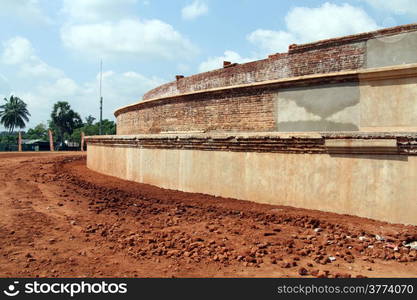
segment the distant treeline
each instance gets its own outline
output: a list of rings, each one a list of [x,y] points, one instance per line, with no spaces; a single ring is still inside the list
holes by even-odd
[[[18,128],[22,136],[22,140],[27,141],[49,142],[49,137],[48,130],[52,130],[55,148],[59,150],[64,148],[69,145],[79,145],[81,141],[81,131],[86,135],[98,135],[100,132],[100,122],[95,122],[96,120],[91,114],[83,121],[78,113],[74,111],[66,101],[60,101],[54,104],[51,114],[51,118],[46,124],[41,123],[32,128],[28,129],[27,131],[23,130],[30,115],[25,102],[18,97],[10,96],[10,98],[5,98],[5,104],[0,106],[0,124],[4,126],[8,131],[0,132],[0,151],[13,151],[17,149],[19,132],[14,130]],[[111,135],[116,133],[116,123],[106,119],[102,121],[102,127],[101,134],[106,135]]]

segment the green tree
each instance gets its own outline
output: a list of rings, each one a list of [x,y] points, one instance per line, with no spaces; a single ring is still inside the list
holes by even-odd
[[[6,103],[0,106],[0,122],[5,128],[9,130],[10,133],[14,131],[15,128],[21,128],[19,129],[25,128],[26,124],[25,122],[28,122],[30,114],[27,108],[27,104],[19,98],[11,95],[9,99],[5,98],[4,99]]]
[[[76,129],[72,134],[70,139],[74,142],[80,142],[81,138],[81,132],[85,132],[84,133],[86,136],[97,135],[99,134],[99,122],[97,122],[93,124],[89,124],[87,118],[86,119],[87,123],[86,123],[81,127]],[[114,135],[116,132],[116,123],[107,119],[102,120],[102,133],[105,135]]]
[[[16,151],[18,147],[17,144],[18,137],[18,133],[11,133],[4,131],[2,132],[0,132],[0,151]]]
[[[45,141],[48,141],[48,129],[47,129],[45,124],[41,123],[39,124],[33,128],[30,129],[25,133],[24,138],[27,139],[37,139]]]
[[[51,114],[51,118],[49,126],[57,135],[59,141],[63,144],[64,142],[64,137],[69,136],[73,133],[74,130],[82,126],[82,121],[79,114],[72,110],[68,102],[62,101],[58,101],[60,102],[55,103]]]
[[[85,118],[86,122],[86,125],[93,125],[93,123],[96,118],[90,115]]]

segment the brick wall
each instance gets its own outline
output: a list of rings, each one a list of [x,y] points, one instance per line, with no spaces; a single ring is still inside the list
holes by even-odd
[[[162,103],[152,103],[142,106],[140,110],[134,110],[123,113],[117,116],[117,134],[121,135],[126,134],[155,133],[174,131],[209,131],[213,130],[220,131],[272,131],[275,127],[273,103],[272,99],[273,94],[267,91],[258,90],[248,94],[243,91],[239,92],[231,92],[181,97]]]
[[[363,67],[365,59],[365,45],[363,41],[357,43],[340,45],[318,49],[311,50],[303,52],[287,53],[272,55],[268,59],[256,61],[231,67],[198,74],[165,84],[150,91],[144,95],[144,99],[151,99],[207,89],[251,83],[284,78],[314,74],[318,74],[348,70],[355,70]]]
[[[279,90],[290,88],[305,88],[329,84],[346,83],[354,83],[358,81],[358,74],[340,74],[329,76],[320,76],[290,81],[269,82],[258,85],[248,85],[244,87],[219,89],[214,91],[204,91],[197,93],[187,94],[143,102],[119,109],[116,113],[117,121],[117,134],[122,135],[169,132],[180,132],[199,131],[206,132],[215,131],[220,132],[225,131],[264,132],[277,130],[277,114],[279,110],[277,103]]]
[[[412,24],[384,29],[377,31],[331,39],[300,45],[290,45],[288,53],[281,53],[270,55],[267,59],[241,64],[235,66],[194,75],[162,85],[150,91],[143,96],[144,100],[157,98],[167,96],[177,95],[182,93],[248,83],[305,75],[312,74],[317,74],[365,68],[366,48],[366,44],[367,40],[384,36],[388,36],[417,30],[417,24]]]

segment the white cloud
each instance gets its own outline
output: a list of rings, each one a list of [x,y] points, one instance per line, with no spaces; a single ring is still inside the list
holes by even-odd
[[[270,30],[258,29],[248,35],[247,38],[250,42],[264,50],[269,53],[276,52],[287,52],[288,46],[296,41],[294,35],[288,32],[284,31],[276,31]]]
[[[51,21],[48,17],[44,15],[42,11],[38,0],[1,0],[0,16],[13,17],[17,17],[22,20],[31,22],[32,23],[51,23]]]
[[[102,57],[107,59],[134,60],[143,60],[155,58],[162,59],[188,58],[198,52],[197,47],[169,24],[157,19],[139,19],[135,11],[138,0],[64,0],[61,12],[68,18],[61,28],[61,40],[66,47],[77,52],[83,56],[96,59]],[[139,1],[145,5],[149,5],[149,1]]]
[[[19,75],[23,77],[31,77],[35,79],[39,79],[45,77],[56,78],[63,75],[62,71],[56,68],[50,66],[39,58],[35,53],[35,51],[30,41],[22,37],[18,36],[8,40],[3,43],[3,51],[1,55],[1,63],[8,65],[18,65]]]
[[[417,1],[413,0],[397,0],[393,1],[381,0],[363,0],[375,8],[385,10],[397,15],[404,15],[417,16]]]
[[[76,94],[79,90],[79,86],[75,82],[75,81],[67,77],[63,77],[58,79],[53,82],[48,82],[41,84],[37,87],[38,93],[40,93],[44,96],[46,96],[45,99],[52,98],[59,100],[59,98],[63,98],[62,100],[66,100],[65,98],[72,95]]]
[[[2,62],[6,64],[17,64],[22,63],[30,59],[34,54],[34,50],[29,40],[25,38],[17,36],[3,43],[4,50],[1,57]]]
[[[139,73],[131,71],[121,73],[117,73],[113,71],[108,71],[103,73],[102,89],[102,93],[104,100],[104,105],[107,117],[113,117],[113,114],[116,109],[126,105],[134,103],[139,101],[144,93],[153,88],[165,82],[164,80],[156,77],[151,77],[149,78]],[[99,75],[97,75],[96,79],[86,84],[84,97],[88,99],[98,99],[98,83]],[[97,107],[97,103],[93,102],[91,106],[90,110],[94,111]]]
[[[243,63],[255,60],[257,58],[245,58],[241,57],[238,53],[233,51],[228,50],[226,51],[225,51],[223,56],[211,57],[210,57],[199,65],[199,72],[204,72],[216,69],[222,68],[223,64],[223,61],[229,61],[233,63]]]
[[[64,0],[63,5],[62,12],[66,14],[74,20],[83,21],[90,21],[113,20],[130,15],[134,10],[134,5],[139,1],[135,0],[68,0]]]
[[[195,0],[190,4],[182,8],[181,14],[183,19],[188,20],[196,19],[198,17],[204,15],[208,13],[208,5],[203,1],[199,0]]]
[[[319,7],[314,8],[302,7],[295,7],[287,14],[285,19],[287,31],[276,31],[260,29],[254,31],[247,36],[248,40],[260,47],[264,55],[273,52],[286,52],[289,44],[296,43],[303,43],[363,32],[375,30],[379,28],[376,23],[363,9],[347,4],[338,5],[326,2]]]
[[[316,8],[298,7],[294,8],[286,17],[286,24],[289,31],[299,39],[304,42],[319,40],[374,30],[379,28],[376,23],[362,8],[352,6],[348,4],[337,5],[326,2],[320,7]]]
[[[196,53],[196,47],[187,39],[178,32],[170,25],[159,20],[124,19],[116,22],[107,22],[91,24],[71,25],[64,26],[61,30],[61,38],[65,46],[71,49],[97,57],[107,57],[114,58],[118,56],[139,59],[145,59],[155,57],[169,59],[174,59],[187,57]]]
[[[31,60],[21,65],[19,74],[23,77],[30,77],[39,79],[40,78],[57,78],[63,75],[64,73],[63,71],[57,68],[53,67],[36,57]]]

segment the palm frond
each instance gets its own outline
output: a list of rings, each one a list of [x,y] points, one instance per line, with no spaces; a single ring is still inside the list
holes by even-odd
[[[0,106],[0,123],[11,132],[16,128],[24,128],[29,120],[30,113],[27,108],[27,104],[19,98],[12,95],[9,99],[5,98],[4,99],[6,103]]]

